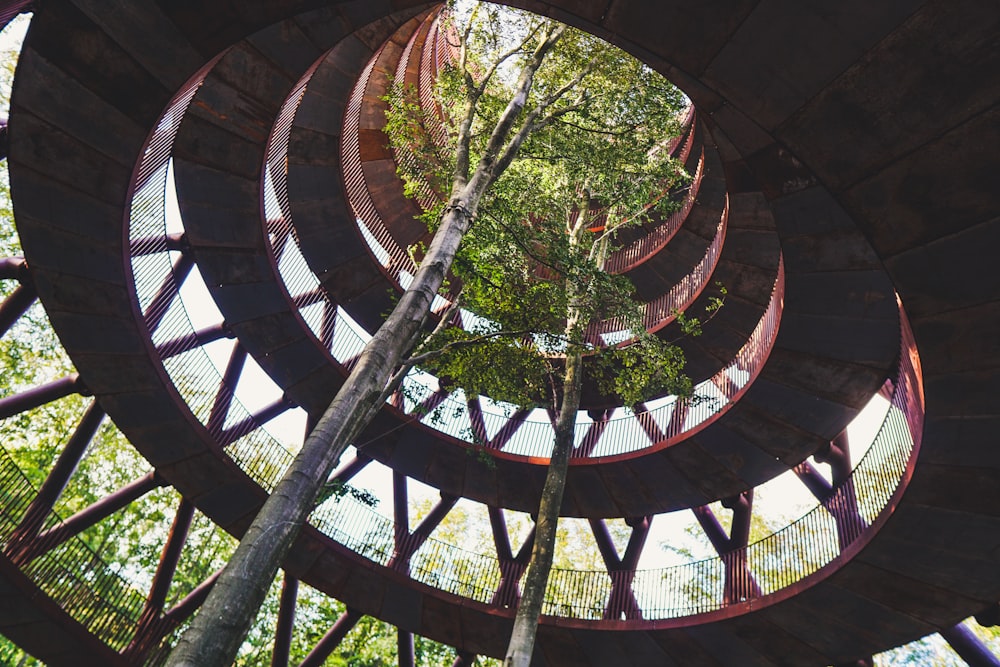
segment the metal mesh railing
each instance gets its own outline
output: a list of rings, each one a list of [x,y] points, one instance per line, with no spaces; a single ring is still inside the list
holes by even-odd
[[[715,611],[732,604],[778,592],[821,570],[844,552],[846,547],[869,535],[867,531],[891,501],[914,458],[922,429],[922,408],[918,400],[919,378],[908,353],[903,353],[889,410],[869,449],[845,484],[837,488],[829,499],[786,527],[741,549],[716,557],[666,568],[619,572],[554,569],[548,582],[544,610],[546,615],[594,620],[626,616],[625,598],[634,599],[633,617],[649,620],[672,618]],[[500,585],[501,562],[493,555],[477,554],[430,538],[413,559],[409,574],[413,579],[447,592],[487,604],[494,600]],[[311,521],[318,529],[355,552],[385,567],[399,555],[394,546],[395,527],[391,519],[348,497],[330,501],[314,511]],[[848,505],[846,494],[856,495],[858,514],[837,520],[829,508]],[[904,350],[912,349],[912,339],[904,334]]]
[[[90,633],[115,650],[120,651],[130,643],[147,597],[135,588],[113,567],[103,561],[80,537],[74,537],[36,557],[21,567],[21,571],[42,591]],[[6,546],[38,492],[4,448],[0,447],[0,541]],[[53,512],[49,512],[44,525],[59,525],[62,519]]]
[[[164,366],[193,413],[218,438],[233,438],[225,429],[235,424],[252,424],[254,416],[233,397],[233,389],[223,384],[216,365],[200,347],[176,355],[165,346],[192,336],[196,329],[179,293],[184,277],[170,261],[179,254],[167,252],[164,204],[169,164],[169,149],[189,96],[169,109],[140,168],[142,188],[137,191],[132,210],[133,268],[136,290],[155,344],[160,345]],[[672,439],[712,418],[732,402],[734,394],[721,394],[715,387],[726,385],[738,392],[748,385],[766,360],[781,314],[783,281],[780,269],[770,305],[747,342],[727,366],[697,387],[696,392],[708,398],[684,408],[684,419],[676,418],[681,406],[668,398],[659,405],[637,415],[626,411],[602,422],[595,442],[577,450],[575,458],[594,458],[632,453]],[[349,369],[367,342],[367,334],[326,297],[295,244],[287,241],[295,232],[287,214],[287,174],[283,166],[290,120],[301,96],[301,85],[289,98],[279,118],[279,134],[272,138],[264,184],[265,214],[278,268],[293,303],[301,303],[302,318],[344,368]],[[246,467],[250,475],[267,490],[273,488],[276,475],[292,459],[289,451],[260,429],[247,429],[229,448],[233,457]],[[446,398],[439,409],[424,417],[415,413],[415,404],[409,409],[411,419],[466,443],[481,444],[474,434],[466,402],[458,394]],[[555,434],[548,418],[539,412],[521,422],[500,449],[508,454],[546,458]],[[480,400],[486,434],[495,434],[511,428],[511,413]],[[688,299],[697,280],[692,279],[675,288],[677,300]],[[222,396],[230,407],[225,419],[212,419],[213,410]],[[412,395],[434,393],[431,388],[412,379],[407,382]],[[701,264],[714,266],[718,253],[709,252]],[[156,299],[165,289],[173,291],[173,299]],[[661,431],[663,436],[649,437],[651,424]],[[592,422],[581,412],[582,426]],[[713,247],[721,246],[719,234]]]
[[[671,568],[628,573],[630,590],[645,618],[664,618],[716,609],[725,605],[726,576],[733,577],[731,562],[743,563],[763,595],[781,589],[820,568],[841,552],[829,535],[827,509],[820,507],[785,529],[748,547],[738,560],[732,555]],[[169,160],[169,143],[177,126],[173,107],[162,124],[140,171],[140,186],[133,203],[131,236],[139,244],[160,244],[155,248],[134,248],[133,270],[141,304],[158,323],[153,332],[153,342],[171,340],[194,331],[192,320],[179,297],[166,301],[161,312],[152,308],[177,271],[164,242],[146,239],[167,238],[163,204]],[[894,491],[913,448],[912,420],[899,415],[900,406],[914,407],[907,393],[914,382],[906,374],[913,369],[902,362],[893,402],[897,409],[887,420],[873,446],[854,472],[854,487],[870,495],[858,500],[866,521],[871,522]],[[495,557],[472,553],[430,539],[412,559],[409,572],[416,580],[482,602],[489,602],[497,592],[501,566]],[[366,558],[386,566],[394,556],[392,521],[348,499],[320,507],[312,518],[317,527]],[[163,361],[191,409],[218,439],[230,425],[254,420],[235,400],[226,420],[211,420],[212,407],[225,390],[214,366],[200,347]],[[670,419],[676,406],[668,403],[655,411],[608,420],[593,456],[633,451],[650,446],[650,437],[642,437],[641,419],[654,420],[668,440],[707,420],[735,398],[739,391],[691,407],[683,421]],[[589,619],[603,618],[608,615],[607,602],[619,573],[563,571],[554,572],[545,613]],[[745,346],[712,386],[718,386],[723,378],[743,389],[763,364],[777,331],[783,297],[783,271],[780,267],[770,306]],[[253,429],[237,439],[227,450],[246,472],[265,489],[271,489],[292,455],[262,429]],[[521,426],[507,451],[544,457],[551,446],[550,423],[528,420]],[[360,332],[335,335],[332,345],[339,359],[364,344]],[[510,421],[505,415],[484,414],[488,432],[498,432]],[[440,430],[462,438],[461,420],[457,418]],[[452,414],[459,414],[465,403],[459,403]]]
[[[599,435],[586,449],[580,448],[587,427],[596,423],[582,412],[578,419],[575,459],[591,459],[633,453],[680,438],[687,432],[704,424],[732,405],[757,376],[767,359],[779,327],[783,305],[784,287],[784,265],[780,261],[776,280],[768,307],[747,341],[727,365],[710,378],[695,386],[695,395],[703,398],[683,407],[675,398],[665,399],[651,409],[636,413],[625,411],[602,421],[597,427]],[[543,410],[536,410],[521,422],[499,450],[506,453],[538,459],[548,459],[554,440],[554,430],[551,420]],[[482,445],[474,435],[467,404],[460,393],[446,397],[435,410],[421,417],[421,423],[459,440]],[[498,434],[509,425],[515,413],[488,405],[481,411],[486,433]],[[407,393],[415,399],[408,409],[417,419],[419,399],[433,395],[433,390],[418,380],[412,380]],[[726,393],[719,391],[720,386],[728,387]],[[677,418],[678,411],[683,411],[683,418]]]
[[[678,314],[685,311],[702,292],[715,270],[725,241],[729,210],[728,197],[712,241],[699,263],[687,273],[664,294],[642,305],[641,312],[641,324],[647,331],[654,331],[665,326],[676,319]],[[629,337],[628,323],[619,318],[611,318],[595,322],[588,326],[585,335],[586,341],[595,344],[607,343],[616,338]]]
[[[626,273],[660,250],[672,239],[686,219],[694,205],[704,174],[704,151],[702,153],[681,207],[667,218],[656,225],[646,234],[631,243],[612,252],[605,263],[605,267],[608,272],[617,274]],[[692,132],[689,136],[689,143],[693,137]]]

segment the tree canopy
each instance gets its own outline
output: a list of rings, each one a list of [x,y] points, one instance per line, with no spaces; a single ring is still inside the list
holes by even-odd
[[[409,192],[437,191],[441,202],[447,201],[447,173],[461,175],[470,159],[491,161],[491,140],[504,121],[507,101],[522,95],[521,80],[506,75],[508,62],[530,62],[532,37],[537,33],[558,34],[559,42],[533,74],[534,84],[525,98],[519,151],[499,157],[504,168],[479,200],[476,219],[455,256],[453,292],[469,325],[439,328],[411,360],[472,395],[523,407],[545,406],[554,417],[554,444],[537,516],[537,530],[505,664],[525,667],[530,662],[537,623],[554,554],[556,532],[585,375],[589,373],[603,389],[629,406],[668,392],[689,398],[693,384],[683,373],[683,355],[678,347],[646,332],[632,285],[625,277],[604,271],[620,228],[643,223],[676,204],[667,194],[686,178],[666,147],[678,133],[685,98],[670,84],[641,63],[591,35],[564,27],[554,28],[542,18],[488,5],[476,5],[451,32],[461,36],[458,59],[443,68],[436,86],[436,108],[427,109],[415,91],[397,90],[391,95],[387,127]],[[590,330],[606,319],[625,323],[624,344],[607,345]],[[444,135],[431,131],[437,121],[446,125]],[[454,178],[451,193],[456,192],[461,180]],[[690,332],[697,333],[696,322],[689,320]]]

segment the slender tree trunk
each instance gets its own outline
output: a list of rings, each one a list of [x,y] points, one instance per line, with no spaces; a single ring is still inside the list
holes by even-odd
[[[555,442],[540,500],[534,544],[503,667],[528,667],[531,661],[537,628],[554,555],[557,526],[575,434],[575,425],[580,402],[582,378],[582,353],[579,347],[567,354],[562,400],[555,427]]]
[[[570,297],[567,312],[566,334],[570,343],[567,347],[561,402],[555,426],[554,446],[541,496],[536,523],[535,539],[503,667],[528,667],[531,661],[537,629],[554,555],[557,528],[575,434],[576,419],[579,408],[583,373],[583,348],[579,345],[581,312],[572,278],[567,278],[567,291]],[[576,246],[585,215],[581,213],[574,228],[570,230],[572,246]]]
[[[475,203],[456,198],[449,207],[414,280],[386,321],[366,346],[356,366],[253,521],[193,622],[170,655],[167,664],[173,667],[224,667],[231,664],[283,559],[344,450],[366,425],[388,380],[419,333],[464,234],[471,224]]]
[[[565,334],[568,341],[562,387],[562,398],[555,426],[554,446],[542,492],[536,523],[535,540],[503,667],[529,667],[531,660],[545,593],[553,561],[557,528],[575,435],[576,421],[581,399],[583,375],[583,324],[590,319],[585,297],[586,285],[577,285],[572,275],[566,278],[566,290],[568,301]],[[578,253],[584,250],[581,245],[588,226],[590,194],[589,182],[581,187],[579,210],[572,224],[567,226],[570,246]],[[603,267],[607,246],[604,242],[601,247],[587,251],[590,260]]]
[[[470,227],[483,194],[505,170],[534,126],[532,121],[559,97],[555,96],[533,110],[517,128],[516,123],[522,115],[538,68],[564,32],[564,26],[556,25],[545,31],[521,72],[513,96],[495,126],[474,172],[469,175],[467,156],[454,173],[452,194],[438,229],[410,287],[404,293],[396,307],[365,348],[357,364],[244,535],[238,547],[217,580],[197,616],[169,656],[166,667],[227,667],[234,659],[278,569],[344,450],[378,412],[383,391],[419,334],[463,236]],[[468,156],[470,137],[466,131],[458,140],[458,154]]]

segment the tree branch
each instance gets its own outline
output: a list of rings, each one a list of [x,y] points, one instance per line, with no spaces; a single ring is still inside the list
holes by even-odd
[[[528,329],[524,330],[503,330],[477,336],[473,338],[455,341],[451,341],[436,350],[432,350],[422,354],[411,357],[404,362],[411,368],[415,365],[441,356],[451,350],[476,346],[497,338],[509,338],[522,337],[530,334],[537,333],[533,330]]]
[[[530,134],[544,127],[556,118],[580,107],[582,101],[554,111],[536,122],[537,118],[568,92],[574,88],[590,73],[592,66],[588,64],[578,75],[536,106],[527,116],[516,134],[508,143],[490,173],[490,179],[487,185],[492,184],[496,177],[503,173],[513,160],[521,146]],[[585,95],[586,91],[582,91],[581,96]]]
[[[462,35],[458,66],[458,70],[461,74],[466,94],[466,108],[459,126],[455,155],[456,162],[452,177],[454,190],[464,186],[469,176],[469,156],[471,136],[471,130],[479,97],[476,93],[476,87],[474,79],[468,69],[468,49],[469,39],[480,5],[476,4],[469,18]]]
[[[398,369],[389,379],[385,387],[367,417],[372,419],[380,411],[390,396],[396,391],[403,380],[417,363],[412,357],[403,361]],[[459,308],[461,293],[458,293],[452,301],[449,307],[442,315],[432,332],[426,336],[417,349],[425,345],[447,327],[447,323]]]
[[[477,181],[475,191],[478,195],[484,192],[502,170],[496,168],[497,157],[501,152],[516,119],[524,108],[536,73],[541,66],[545,58],[565,32],[565,25],[557,24],[547,29],[528,62],[522,69],[515,92],[495,126],[480,160],[473,180]],[[513,157],[509,144],[504,154],[510,153],[510,157],[504,165],[505,169]],[[524,140],[525,133],[517,143],[518,148]]]
[[[477,91],[479,96],[483,94],[489,82],[501,64],[524,49],[527,45],[536,35],[542,24],[538,22],[532,28],[520,43],[498,57],[489,68],[477,87]]]

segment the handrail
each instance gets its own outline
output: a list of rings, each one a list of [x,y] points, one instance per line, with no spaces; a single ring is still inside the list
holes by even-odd
[[[651,332],[662,328],[675,320],[678,314],[686,310],[702,292],[716,267],[724,244],[728,225],[729,206],[728,195],[713,239],[699,263],[668,291],[641,306],[641,323],[644,328]],[[605,344],[606,339],[617,334],[627,334],[627,323],[621,318],[610,318],[591,323],[585,331],[585,341],[595,344]]]
[[[745,547],[720,556],[664,568],[612,572],[553,569],[546,592],[544,615],[592,621],[607,619],[614,585],[625,585],[637,603],[642,621],[666,619],[712,612],[777,593],[828,567],[839,567],[834,561],[854,546],[870,538],[875,523],[894,498],[916,458],[922,432],[923,412],[913,339],[904,320],[902,352],[890,408],[872,444],[844,484],[835,489],[831,497],[789,525]],[[410,578],[451,594],[490,605],[499,591],[501,566],[495,555],[480,554],[430,538],[411,560]],[[397,555],[393,540],[395,529],[391,519],[349,497],[333,499],[316,509],[310,520],[319,530],[360,556],[386,567]],[[845,506],[847,494],[857,494],[858,513],[846,540],[839,536],[829,507]],[[742,591],[738,598],[728,597],[725,589]],[[727,576],[735,579],[727,588]]]
[[[344,372],[348,372],[369,338],[328,296],[302,255],[288,211],[286,159],[288,132],[308,77],[304,77],[285,102],[269,146],[262,198],[276,266],[291,303],[299,303],[299,314],[317,339],[321,341]],[[741,392],[748,385],[766,359],[780,320],[783,281],[780,269],[769,307],[747,342],[728,365],[698,386],[698,392],[713,399],[688,406],[685,419],[670,419],[679,406],[668,397],[652,409],[636,414],[619,411],[606,421],[595,442],[575,455],[574,463],[610,456],[628,455],[670,441],[699,426],[731,405],[735,395],[721,394],[715,387],[726,386]],[[172,246],[161,241],[168,236],[164,209],[171,144],[195,87],[165,112],[139,168],[141,188],[135,192],[130,223],[133,274],[140,305],[144,310],[167,283],[179,291],[180,279],[170,261]],[[223,396],[230,407],[229,422],[249,423],[254,417],[234,396],[233,388],[223,385],[219,371],[202,348],[170,356],[161,350],[163,366],[193,413],[218,438],[225,421],[210,419],[217,396]],[[227,451],[246,466],[253,479],[269,490],[292,454],[258,427],[228,446]],[[546,459],[551,448],[552,426],[548,418],[527,417],[497,453],[504,456]],[[480,446],[469,419],[467,404],[455,395],[447,397],[437,414],[446,416],[443,420],[415,415],[412,406],[405,416],[468,445]],[[197,314],[189,313],[179,294],[151,328],[153,344],[162,347],[176,340],[189,340],[196,331]],[[487,434],[511,429],[511,416],[500,409],[481,404]],[[692,285],[705,281],[689,279],[664,297],[682,306],[693,296]],[[717,248],[724,233],[720,231],[701,264],[709,275],[718,257]],[[642,435],[652,423],[662,426],[663,436],[655,439]],[[651,322],[667,312],[657,299]],[[410,389],[432,393],[429,387],[416,388],[412,378],[407,381]],[[590,423],[590,418],[580,413],[581,424]]]
[[[35,585],[94,636],[117,651],[123,650],[132,638],[147,597],[134,587],[118,572],[105,562],[78,535],[22,565],[20,569]],[[0,445],[0,543],[7,544],[37,494],[37,490],[16,464],[6,449]],[[60,525],[63,519],[55,512],[50,510],[43,525]]]

